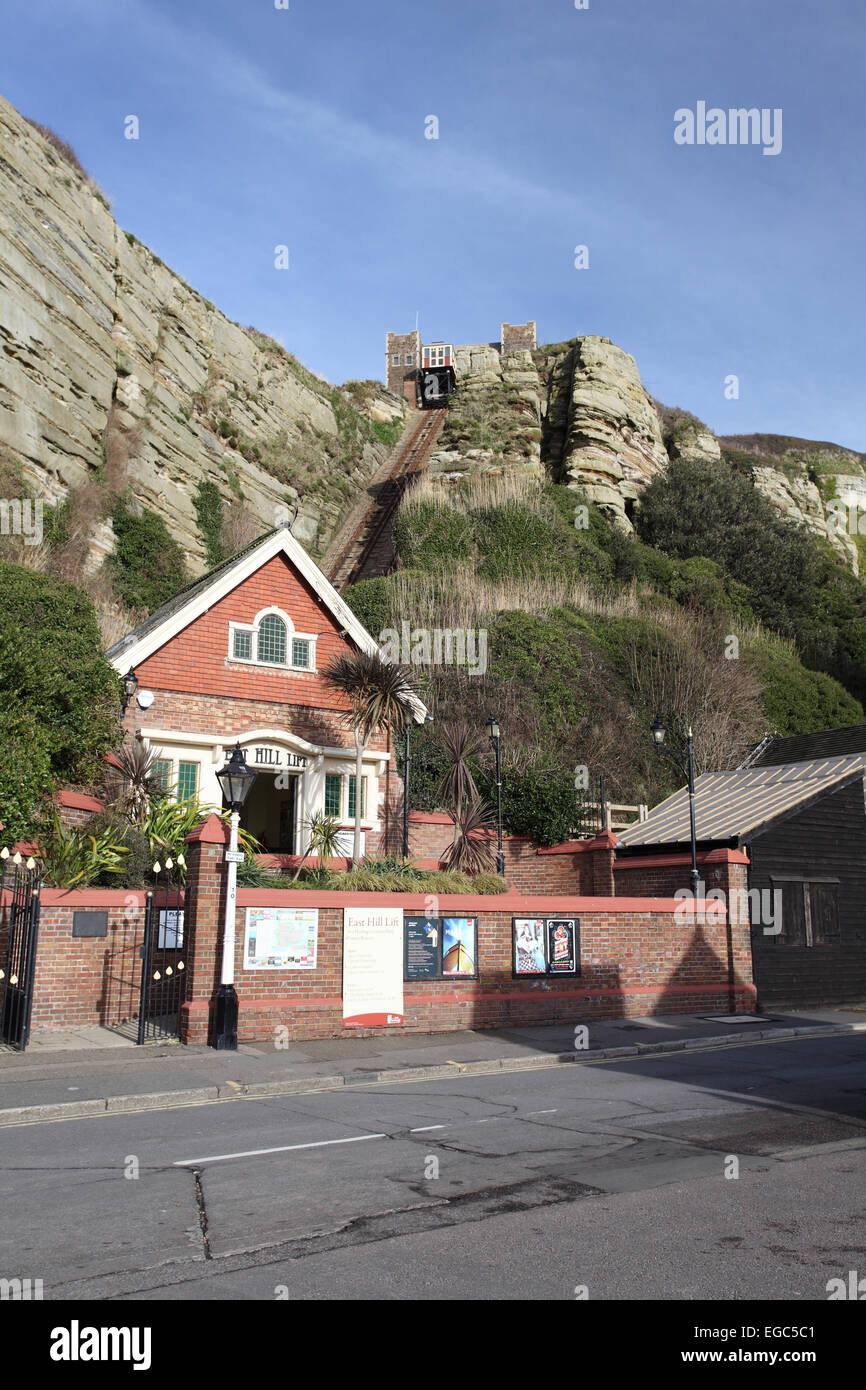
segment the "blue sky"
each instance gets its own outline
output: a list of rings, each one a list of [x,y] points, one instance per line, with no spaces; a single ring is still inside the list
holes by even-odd
[[[394,0],[290,0],[288,11],[262,0],[30,0],[5,12],[0,90],[17,108],[62,134],[110,197],[117,219],[232,318],[271,333],[329,380],[383,375],[385,331],[412,329],[418,311],[423,336],[465,342],[494,340],[501,321],[537,320],[542,342],[600,333],[634,353],[647,388],[666,403],[691,409],[720,433],[763,431],[827,439],[866,451],[864,302],[866,298],[866,203],[861,142],[866,20],[861,0],[595,0],[579,12],[571,0],[438,0],[416,6]],[[767,157],[758,146],[676,145],[674,112],[707,106],[783,109],[783,151]],[[274,269],[274,246],[290,246],[290,270]],[[124,139],[124,117],[140,120],[140,140]],[[574,269],[576,245],[589,247],[589,269]],[[425,117],[439,119],[439,140],[425,140]],[[739,399],[725,399],[725,377],[739,377]]]

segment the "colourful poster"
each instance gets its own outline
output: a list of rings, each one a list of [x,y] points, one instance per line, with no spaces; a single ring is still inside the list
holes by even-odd
[[[547,919],[548,948],[548,969],[550,974],[578,974],[578,940],[579,922],[575,919]]]
[[[371,1027],[403,1024],[403,979],[404,945],[403,911],[399,908],[345,908],[343,932],[343,1027]]]
[[[442,976],[475,976],[477,972],[477,919],[468,917],[447,917],[442,917],[443,931],[442,947],[443,955]]]
[[[316,969],[318,922],[318,908],[282,908],[246,908],[243,970],[312,970]]]
[[[547,973],[545,934],[545,919],[529,918],[512,918],[513,942],[513,974],[518,975],[543,975]]]

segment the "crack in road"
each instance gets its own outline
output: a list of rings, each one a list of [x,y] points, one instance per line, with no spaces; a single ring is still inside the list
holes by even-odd
[[[202,1240],[204,1256],[205,1261],[209,1261],[213,1258],[211,1250],[208,1229],[208,1216],[202,1179],[203,1174],[201,1169],[193,1169],[192,1173],[194,1181],[195,1198],[198,1211]]]

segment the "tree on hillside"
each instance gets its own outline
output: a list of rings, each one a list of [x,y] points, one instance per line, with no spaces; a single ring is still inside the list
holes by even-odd
[[[93,781],[105,754],[117,740],[120,693],[117,677],[102,652],[96,615],[90,599],[75,586],[15,564],[0,561],[0,747],[0,819],[4,824],[3,838],[7,843],[33,832],[40,819],[44,799],[59,784]]]
[[[354,839],[353,844],[353,866],[357,867],[360,860],[360,841],[363,806],[363,756],[372,738],[384,728],[398,735],[404,731],[411,713],[411,702],[415,693],[410,671],[399,664],[386,662],[378,652],[358,651],[335,656],[322,673],[327,685],[349,698],[350,709],[347,718],[353,730],[356,751]]]

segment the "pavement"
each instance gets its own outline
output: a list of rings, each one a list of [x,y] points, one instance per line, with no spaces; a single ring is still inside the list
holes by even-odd
[[[517,1071],[554,1065],[587,1065],[680,1051],[759,1045],[802,1036],[822,1037],[866,1032],[866,1007],[752,1015],[668,1015],[600,1022],[430,1034],[340,1038],[295,1043],[287,1047],[241,1045],[235,1053],[169,1043],[137,1047],[128,1036],[104,1028],[35,1033],[26,1052],[0,1051],[0,1127],[232,1101],[238,1099],[322,1092],[365,1083],[435,1080],[453,1076]]]

